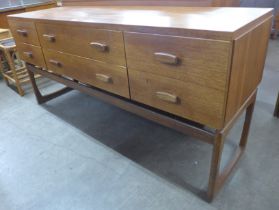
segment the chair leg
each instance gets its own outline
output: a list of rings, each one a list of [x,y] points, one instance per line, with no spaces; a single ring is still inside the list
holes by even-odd
[[[15,84],[19,94],[21,95],[19,96],[23,96],[24,95],[24,91],[21,86],[20,82],[17,75],[15,66],[11,55],[9,51],[5,51],[6,58],[7,60],[13,75],[14,81],[15,79]]]
[[[5,82],[8,87],[9,85],[9,81],[4,75],[4,70],[3,66],[1,62],[1,57],[0,60],[0,72],[2,73],[2,77]]]
[[[9,80],[4,76],[4,72],[2,67],[0,64],[0,72],[2,73],[2,77],[8,87],[10,85],[9,82]]]
[[[245,148],[247,144],[249,131],[253,113],[255,101],[253,101],[246,109],[246,113],[240,141],[237,149],[233,157],[222,172],[220,172],[220,166],[223,148],[225,139],[228,132],[223,130],[221,131],[217,131],[216,134],[213,146],[213,150],[212,155],[210,173],[208,186],[207,195],[208,201],[210,202],[212,201],[214,197],[222,187],[236,166],[240,158],[244,152]]]
[[[11,85],[10,84],[8,79],[4,76],[3,77],[3,78],[7,86]]]

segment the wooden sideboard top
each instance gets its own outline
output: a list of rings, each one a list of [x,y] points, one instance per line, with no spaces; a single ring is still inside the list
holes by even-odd
[[[208,6],[206,7],[213,6],[218,7],[228,6],[226,7],[233,6],[239,6],[240,4],[240,0],[63,0],[63,5],[68,6],[121,6],[185,6],[189,7],[190,6],[194,7],[201,6]]]
[[[181,36],[194,36],[198,38],[206,38],[213,39],[230,40],[234,39],[242,34],[247,30],[254,27],[261,22],[272,16],[273,9],[263,8],[232,8],[210,7],[176,7],[128,6],[103,6],[97,7],[83,6],[73,6],[69,7],[61,7],[38,11],[17,14],[8,16],[12,19],[22,19],[46,21],[53,21],[65,24],[74,22],[83,25],[91,25],[97,28],[128,31],[152,33],[158,33]]]

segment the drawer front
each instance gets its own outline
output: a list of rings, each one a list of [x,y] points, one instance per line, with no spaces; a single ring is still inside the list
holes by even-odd
[[[44,49],[44,53],[47,66],[47,68],[55,73],[66,76],[70,77],[79,81],[105,90],[124,97],[130,98],[129,93],[127,72],[126,68],[114,65],[107,64],[102,62],[95,61],[91,59],[81,57],[63,53]]]
[[[53,24],[37,23],[37,27],[39,38],[43,48],[56,50],[64,52],[105,62],[122,66],[126,66],[124,47],[123,36],[122,32],[103,30],[94,29],[86,27],[58,25]]]
[[[14,38],[17,44],[22,43],[26,43],[38,46],[40,46],[40,45],[38,38],[37,33],[34,22],[24,21],[9,20],[9,25]]]
[[[21,59],[28,63],[41,67],[46,67],[44,58],[42,50],[40,47],[27,44],[22,43],[18,43],[20,44],[17,44],[17,49],[19,53]]]
[[[193,83],[189,83],[148,73],[135,70],[129,70],[129,76],[131,99],[142,103],[162,110],[179,116],[214,128],[221,128],[224,120],[223,114],[224,112],[224,92],[221,91],[200,86]]]
[[[125,33],[124,35],[128,68],[152,73],[183,81],[195,83],[204,86],[220,90],[225,90],[226,86],[228,70],[230,64],[231,44],[230,42],[179,37],[166,36],[135,33]]]

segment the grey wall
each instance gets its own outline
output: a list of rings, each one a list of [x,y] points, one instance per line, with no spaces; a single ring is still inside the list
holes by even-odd
[[[277,3],[278,5],[279,0],[241,0],[241,6],[248,7],[275,7]]]
[[[279,7],[279,0],[241,0],[241,6],[246,7],[264,7],[275,8],[276,11],[278,11]]]

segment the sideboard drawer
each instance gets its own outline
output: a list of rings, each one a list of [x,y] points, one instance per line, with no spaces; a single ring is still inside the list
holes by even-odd
[[[21,59],[28,63],[33,64],[40,67],[46,67],[44,58],[43,53],[41,47],[36,46],[23,43],[19,43],[18,45],[17,43],[17,49],[19,53]]]
[[[89,27],[83,27],[71,25],[59,25],[53,24],[37,23],[37,27],[39,38],[43,48],[56,50],[64,52],[105,62],[122,66],[126,66],[124,47],[123,36],[122,32],[106,30],[93,29]]]
[[[32,22],[27,21],[23,21],[9,20],[9,25],[14,38],[18,45],[19,42],[31,44],[38,46],[40,46],[39,40],[38,39],[37,32],[35,26],[36,25]]]
[[[230,57],[231,51],[231,43],[224,41],[180,37],[135,33],[124,33],[128,69],[129,68],[152,73],[183,81],[188,82],[192,82],[204,86],[220,90],[225,90],[229,66],[231,61]]]
[[[124,97],[130,98],[129,93],[127,72],[126,68],[114,65],[107,64],[102,62],[95,61],[91,59],[85,58],[64,53],[51,50],[44,49],[44,53],[48,69],[58,74],[70,77],[79,81],[105,90]]]
[[[219,128],[223,125],[224,103],[225,93],[221,91],[204,87],[198,85],[160,76],[150,73],[133,70],[129,70],[129,75],[131,99],[142,103],[148,105],[193,121],[207,125],[213,128]]]

